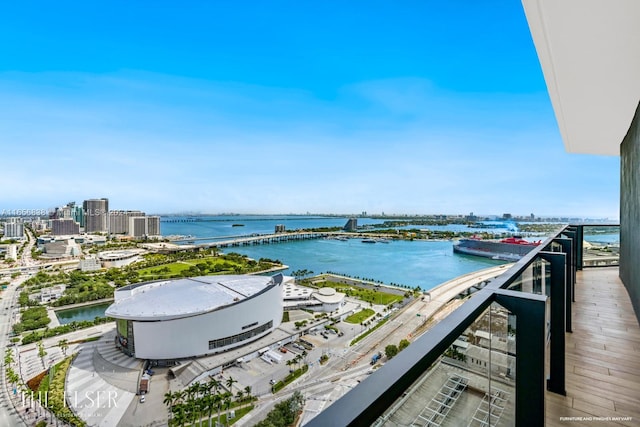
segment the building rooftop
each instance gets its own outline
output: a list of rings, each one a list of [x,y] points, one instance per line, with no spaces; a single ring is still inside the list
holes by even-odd
[[[283,297],[285,300],[298,299],[309,299],[314,289],[302,286],[298,286],[295,282],[292,277],[286,277],[283,286]]]
[[[318,300],[324,303],[328,304],[337,303],[341,302],[344,298],[345,294],[338,292],[334,289],[329,287],[324,287],[313,293],[313,297]]]
[[[139,255],[139,254],[144,253],[144,250],[136,249],[124,249],[120,250],[104,251],[98,254],[98,257],[102,260],[106,261],[113,260],[120,260],[128,258]]]
[[[205,276],[153,282],[140,285],[132,285],[119,289],[115,293],[115,302],[107,309],[105,314],[110,317],[142,321],[147,320],[153,321],[174,319],[208,312],[237,303],[260,293],[275,283],[272,277],[240,275],[222,275],[220,276]]]

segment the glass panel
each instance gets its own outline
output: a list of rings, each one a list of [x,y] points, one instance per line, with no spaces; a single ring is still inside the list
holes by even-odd
[[[379,426],[513,426],[515,421],[516,341],[516,317],[498,304],[494,303],[478,317],[427,372],[406,391],[374,425]]]
[[[583,267],[589,267],[619,265],[620,233],[619,226],[609,226],[603,225],[601,226],[584,226],[583,231]]]
[[[127,320],[123,319],[116,319],[117,333],[121,336],[125,338],[129,337],[128,336],[127,324]]]
[[[550,296],[550,263],[537,257],[506,289],[517,291]]]

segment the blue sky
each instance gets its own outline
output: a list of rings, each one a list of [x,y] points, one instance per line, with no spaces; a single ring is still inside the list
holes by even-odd
[[[483,1],[389,1],[153,2],[7,2],[0,7],[0,157],[1,209],[47,209],[74,200],[108,197],[113,209],[141,209],[151,213],[185,212],[294,213],[447,213],[564,215],[616,219],[619,211],[619,158],[565,153],[520,1]]]

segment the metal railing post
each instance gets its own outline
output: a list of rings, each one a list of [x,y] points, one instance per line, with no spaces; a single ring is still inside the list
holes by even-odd
[[[565,274],[567,254],[556,252],[543,252],[539,252],[539,257],[551,263],[550,316],[550,376],[547,382],[547,390],[566,396],[565,381],[565,312],[566,298],[565,291],[566,285]]]
[[[576,252],[577,258],[576,262],[576,266],[577,270],[583,270],[583,248],[584,230],[584,226],[580,225],[577,225],[575,230],[576,232],[576,241],[577,239]]]
[[[566,267],[565,288],[565,332],[572,332],[572,312],[573,290],[575,282],[575,268],[572,262],[573,256],[575,252],[573,249],[575,247],[573,239],[558,238],[555,241],[561,245],[564,253],[567,254],[567,259],[568,263]]]
[[[543,426],[545,422],[545,362],[544,358],[546,338],[546,296],[501,289],[496,291],[495,301],[516,315],[516,387],[515,410],[515,426]]]

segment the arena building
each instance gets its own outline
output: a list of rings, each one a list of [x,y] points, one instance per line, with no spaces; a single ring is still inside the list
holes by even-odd
[[[117,329],[116,344],[125,353],[136,358],[156,360],[172,360],[217,353],[247,344],[268,334],[280,325],[283,313],[282,282],[284,277],[279,274],[272,277],[243,275],[206,276],[157,281],[131,285],[115,290],[114,302],[106,311],[105,315],[116,319]]]

